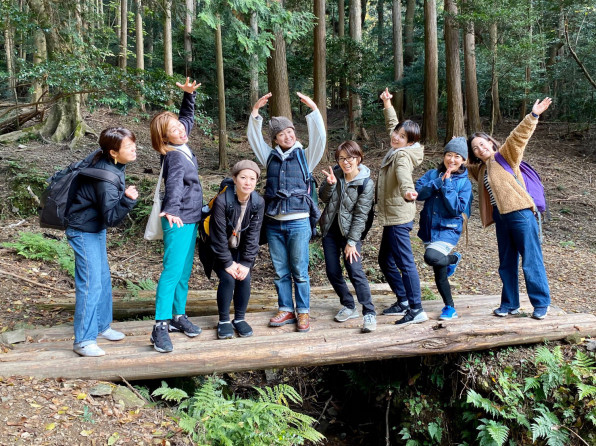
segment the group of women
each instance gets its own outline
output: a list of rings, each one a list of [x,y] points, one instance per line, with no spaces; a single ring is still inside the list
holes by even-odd
[[[533,318],[542,319],[547,315],[550,298],[532,199],[526,191],[518,166],[540,115],[552,104],[549,97],[537,103],[501,146],[489,135],[482,133],[452,140],[445,146],[442,162],[413,183],[412,170],[421,163],[424,156],[418,124],[408,120],[399,123],[391,103],[391,95],[386,88],[381,97],[392,146],[381,163],[376,187],[359,144],[345,140],[335,151],[336,166],[321,170],[325,177],[318,194],[325,206],[321,216],[312,199],[311,175],[321,158],[326,142],[323,121],[314,101],[298,92],[300,100],[313,110],[307,117],[310,145],[305,149],[297,140],[292,122],[286,117],[273,117],[270,123],[271,147],[262,139],[260,110],[272,95],[264,95],[255,105],[249,121],[248,138],[258,160],[268,172],[264,199],[254,192],[261,170],[255,162],[244,159],[233,166],[231,191],[217,195],[211,211],[210,232],[215,271],[219,279],[217,301],[219,313],[218,338],[247,337],[254,333],[244,318],[250,295],[251,271],[258,252],[261,233],[265,234],[273,264],[280,311],[269,321],[272,328],[295,322],[300,333],[310,330],[310,285],[308,273],[308,245],[318,219],[328,278],[343,305],[334,319],[339,322],[361,317],[341,272],[341,258],[362,308],[364,333],[376,330],[376,313],[367,279],[362,267],[362,240],[375,202],[377,221],[383,228],[378,263],[398,300],[382,314],[403,316],[395,322],[402,325],[427,321],[420,297],[420,282],[409,237],[416,210],[415,200],[424,202],[418,235],[425,245],[424,261],[434,269],[436,284],[445,304],[440,317],[443,321],[458,317],[448,281],[462,257],[455,251],[472,198],[470,176],[478,182],[480,217],[484,227],[495,222],[499,253],[499,271],[503,284],[500,308],[493,310],[496,317],[519,313],[518,261],[521,254],[527,290],[534,309]],[[156,317],[150,340],[157,352],[171,352],[173,348],[169,332],[181,332],[190,337],[198,336],[202,330],[185,316],[188,283],[193,265],[197,228],[202,216],[203,196],[196,157],[187,144],[193,125],[195,90],[201,85],[187,80],[176,85],[184,92],[179,114],[159,112],[150,123],[152,147],[159,153],[165,185],[161,211],[164,244],[163,267],[156,291]],[[75,251],[75,282],[76,294],[74,351],[82,356],[101,356],[106,353],[97,344],[97,339],[120,341],[126,335],[111,328],[112,310],[111,282],[106,250],[106,228],[118,224],[135,205],[138,194],[134,186],[124,187],[125,164],[136,159],[135,135],[122,127],[103,130],[99,140],[101,150],[94,167],[110,170],[120,176],[120,188],[111,183],[81,178],[68,215],[67,239]],[[499,151],[517,176],[510,175],[494,158]],[[230,303],[234,301],[234,319],[230,321]]]

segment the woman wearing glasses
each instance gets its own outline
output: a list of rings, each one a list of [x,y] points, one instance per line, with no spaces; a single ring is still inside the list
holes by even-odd
[[[323,171],[326,177],[319,191],[320,200],[326,205],[320,220],[327,276],[343,306],[334,318],[338,322],[343,322],[360,316],[353,297],[348,288],[343,276],[340,261],[341,256],[351,282],[354,286],[358,300],[363,309],[363,332],[373,332],[376,328],[376,315],[367,278],[362,268],[361,251],[362,244],[361,239],[374,199],[374,183],[370,177],[370,169],[362,164],[363,152],[355,141],[345,141],[336,149],[335,156],[338,166]]]

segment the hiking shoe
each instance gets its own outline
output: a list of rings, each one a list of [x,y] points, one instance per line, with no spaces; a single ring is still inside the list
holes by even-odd
[[[240,337],[249,337],[253,335],[253,331],[251,327],[247,322],[243,320],[238,320],[240,321],[233,320],[232,323],[233,327],[236,331]]]
[[[109,327],[109,328],[104,331],[101,333],[99,333],[97,337],[102,339],[106,339],[112,341],[118,341],[124,339],[125,336],[124,333],[117,331]]]
[[[234,336],[234,329],[231,323],[229,322],[219,322],[217,328],[218,339],[232,339]]]
[[[175,318],[170,321],[169,328],[169,332],[182,332],[189,337],[196,337],[202,332],[201,328],[194,324],[188,319],[186,314],[178,316],[178,319]]]
[[[309,314],[307,313],[298,313],[297,324],[297,328],[298,332],[308,332],[310,329],[310,321]]]
[[[445,306],[442,310],[442,312],[440,316],[439,315],[439,320],[450,320],[458,318],[458,315],[454,307],[450,306]]]
[[[447,277],[451,277],[455,272],[458,265],[461,260],[462,256],[459,252],[453,252],[453,255],[457,257],[456,263],[448,265],[447,273]]]
[[[73,346],[73,351],[81,356],[86,357],[99,357],[105,355],[105,351],[100,348],[96,343],[92,343],[82,347],[77,345]]]
[[[428,320],[428,316],[422,308],[418,309],[412,309],[410,308],[407,312],[404,317],[396,321],[395,324],[400,325],[405,325],[425,322]]]
[[[292,324],[296,323],[296,318],[294,312],[283,311],[279,311],[274,317],[270,319],[269,325],[273,327],[277,327],[282,326],[286,324]]]
[[[357,318],[360,316],[358,310],[355,308],[351,309],[347,307],[344,306],[336,315],[334,318],[335,321],[340,322],[344,322],[352,318]]]
[[[388,308],[384,309],[382,313],[384,315],[405,315],[406,313],[409,309],[409,304],[407,300],[406,301],[400,302],[401,301],[396,301],[393,305]]]
[[[545,318],[549,310],[549,306],[546,307],[536,308],[535,308],[532,314],[532,318],[536,319],[541,320]]]
[[[519,314],[519,308],[515,309],[507,309],[501,306],[500,307],[493,310],[494,315],[501,317],[506,317],[508,314],[515,315]]]
[[[376,315],[372,313],[370,313],[363,316],[363,326],[361,331],[364,333],[369,333],[376,330],[377,325],[376,320]]]
[[[150,339],[150,341],[153,345],[155,350],[161,353],[164,353],[173,351],[173,346],[169,336],[169,326],[168,322],[161,322],[154,325]]]

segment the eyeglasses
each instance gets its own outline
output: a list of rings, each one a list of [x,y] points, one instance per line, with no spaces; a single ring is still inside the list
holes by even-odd
[[[346,163],[344,162],[351,163],[355,161],[356,157],[339,157],[338,159],[338,163]]]

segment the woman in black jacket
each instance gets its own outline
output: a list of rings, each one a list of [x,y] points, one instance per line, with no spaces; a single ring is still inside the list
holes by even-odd
[[[78,186],[69,210],[66,234],[68,241],[75,253],[75,297],[74,332],[75,336],[73,350],[81,356],[102,356],[106,353],[97,344],[97,338],[117,341],[125,338],[124,334],[110,328],[112,320],[112,287],[106,247],[106,228],[118,225],[134,206],[139,194],[134,186],[125,187],[125,172],[126,164],[136,159],[136,137],[132,132],[124,128],[107,128],[101,134],[99,140],[101,151],[97,156],[92,167],[109,171],[115,174],[120,184],[86,177],[81,173],[77,178]]]
[[[215,260],[213,268],[220,280],[217,292],[217,300],[219,316],[218,331],[219,340],[233,338],[234,328],[240,337],[247,337],[253,334],[252,328],[244,319],[250,296],[251,269],[254,264],[259,248],[259,237],[263,220],[265,202],[263,198],[254,192],[260,172],[258,165],[251,160],[242,160],[235,164],[231,171],[234,183],[233,188],[219,194],[213,204],[209,226],[211,245]],[[230,322],[229,311],[232,298],[234,302],[235,318]]]

